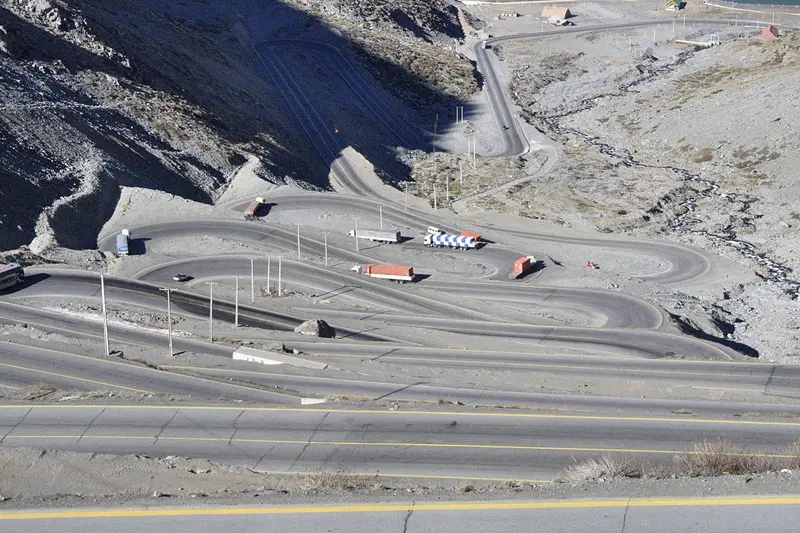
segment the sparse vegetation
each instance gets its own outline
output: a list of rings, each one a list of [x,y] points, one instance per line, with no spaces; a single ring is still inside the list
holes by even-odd
[[[623,478],[643,478],[643,470],[642,465],[630,456],[622,454],[606,454],[597,459],[591,459],[573,464],[564,469],[561,474],[557,476],[556,481],[569,483],[591,481],[600,479]]]
[[[298,489],[305,491],[342,491],[365,490],[375,483],[378,476],[372,476],[352,474],[342,469],[334,471],[326,471],[322,470],[301,475],[295,479]]]
[[[567,466],[554,480],[564,483],[576,483],[617,478],[646,478],[657,479],[687,477],[715,477],[727,475],[741,475],[800,469],[800,441],[793,443],[785,453],[779,454],[753,451],[721,439],[696,442],[691,450],[677,454],[671,464],[651,464],[639,461],[630,455],[620,454],[606,454],[597,459],[590,459]]]

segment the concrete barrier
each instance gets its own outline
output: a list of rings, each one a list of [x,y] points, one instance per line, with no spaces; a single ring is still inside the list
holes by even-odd
[[[327,364],[320,362],[307,360],[300,358],[267,351],[244,347],[239,347],[233,354],[233,360],[252,362],[269,365],[274,365],[287,364],[295,366],[321,370],[326,368]]]

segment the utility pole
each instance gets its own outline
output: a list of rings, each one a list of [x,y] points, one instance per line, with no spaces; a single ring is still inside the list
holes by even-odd
[[[653,44],[656,44],[657,40],[656,39],[656,30],[654,27],[653,34]]]
[[[254,258],[250,257],[250,269],[251,291],[251,304],[254,304],[255,299],[254,284]]]
[[[432,143],[432,150],[435,155],[436,151],[435,144],[438,128],[438,113],[436,113],[436,117],[435,121],[434,132]]]
[[[358,217],[356,217],[355,220],[355,229],[354,233],[356,246],[356,250],[359,251],[358,231]]]
[[[271,288],[270,277],[271,271],[270,273],[271,267],[271,257],[268,253],[267,256],[267,294],[271,294]]]
[[[434,209],[438,209],[437,198],[437,192],[436,183],[434,183],[433,186],[433,198],[434,206],[433,204]]]
[[[460,158],[459,161],[459,172],[460,186],[464,187],[463,186],[463,163]]]
[[[404,182],[405,196],[405,209],[408,210],[409,204],[409,197],[408,199],[409,193],[408,189],[409,187],[409,182],[405,181],[407,182]]]
[[[102,310],[103,318],[104,338],[105,348],[105,352],[106,356],[110,356],[110,349],[108,331],[108,326],[106,306],[104,283],[104,274],[100,272],[101,290]]]
[[[446,185],[446,202],[448,206],[450,202],[449,180],[449,176],[446,175],[445,177]]]
[[[327,236],[327,232],[325,232],[324,235],[324,243],[325,261],[325,265],[327,268],[328,264],[328,255]]]
[[[282,296],[282,255],[279,255],[278,276],[278,297]]]
[[[379,206],[380,227],[381,232],[383,229],[383,223],[382,210],[382,206]]]
[[[166,288],[161,287],[159,290],[166,292],[167,302],[167,318],[168,328],[169,350],[169,354],[171,358],[174,354],[173,345],[172,329],[171,314],[170,293],[176,289]]]
[[[217,284],[217,282],[204,282],[210,287],[209,308],[209,341],[213,343],[213,286]]]
[[[238,313],[239,307],[239,276],[234,276],[235,282],[235,328],[239,328],[239,311]]]
[[[301,225],[297,224],[297,259],[299,263],[301,261],[300,242],[300,226]]]
[[[675,34],[675,19],[673,19],[673,26],[672,31],[673,37]],[[738,15],[737,17],[737,27],[738,25]]]

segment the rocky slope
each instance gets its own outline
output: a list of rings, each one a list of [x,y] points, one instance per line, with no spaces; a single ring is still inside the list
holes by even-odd
[[[442,0],[427,3],[417,0],[316,2],[312,1],[262,2],[255,0],[164,2],[157,0],[3,0],[0,4],[0,203],[0,251],[32,243],[36,252],[60,246],[78,249],[95,247],[96,235],[119,201],[121,186],[148,187],[200,202],[213,203],[238,167],[256,156],[260,178],[270,182],[297,181],[316,187],[327,187],[327,172],[311,149],[253,54],[253,45],[267,40],[339,35],[373,73],[390,76],[400,95],[424,107],[475,90],[471,63],[443,52],[452,40],[463,37],[458,10]]]

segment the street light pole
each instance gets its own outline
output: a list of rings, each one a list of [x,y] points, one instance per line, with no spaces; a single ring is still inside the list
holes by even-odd
[[[166,292],[167,302],[167,316],[168,328],[169,350],[169,354],[171,358],[174,354],[173,345],[172,329],[171,314],[171,310],[170,293],[176,289],[166,288],[161,287],[159,290]]]
[[[383,229],[383,223],[382,210],[382,206],[379,206],[380,227],[381,232]]]
[[[271,282],[270,277],[271,271],[270,273],[271,267],[271,258],[270,254],[267,254],[267,263],[268,261],[267,270],[267,294],[271,295]]]
[[[238,321],[239,315],[239,277],[235,275],[235,328],[239,328],[239,319]]]
[[[251,268],[250,270],[251,290],[251,304],[254,304],[255,299],[254,284],[254,258],[250,257],[250,264]]]
[[[297,259],[299,263],[301,261],[300,242],[300,226],[301,225],[297,224]]]
[[[216,282],[204,282],[210,287],[209,306],[209,341],[213,343],[213,286],[217,284]]]
[[[358,217],[356,217],[355,220],[355,229],[354,233],[356,245],[356,250],[359,251],[358,231]]]
[[[104,338],[105,348],[105,352],[106,356],[110,356],[110,349],[108,331],[108,326],[106,306],[104,283],[104,274],[100,272],[101,290],[102,310],[103,318]]]
[[[327,236],[327,232],[325,232],[324,235],[324,243],[325,261],[325,265],[327,268],[328,264],[328,255]]]
[[[279,255],[278,276],[278,297],[282,296],[282,255]]]

